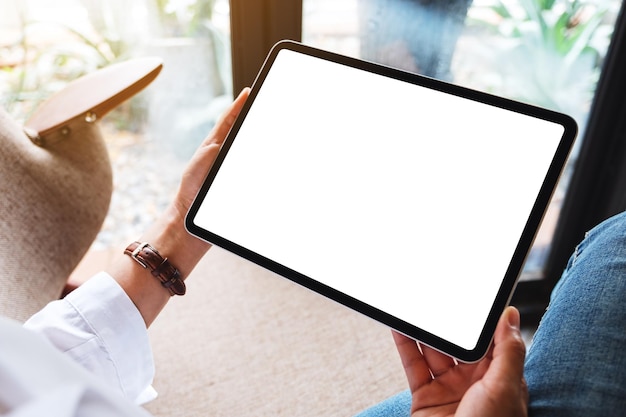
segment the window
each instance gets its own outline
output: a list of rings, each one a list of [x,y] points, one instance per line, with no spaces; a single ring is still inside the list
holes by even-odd
[[[114,190],[108,215],[92,250],[98,252],[116,249],[138,237],[172,199],[187,161],[224,109],[233,100],[230,61],[230,25],[228,0],[135,0],[131,2],[116,0],[103,2],[83,0],[60,0],[53,3],[43,0],[11,0],[0,2],[0,104],[17,120],[24,121],[38,104],[76,78],[112,63],[140,56],[153,55],[163,58],[164,67],[157,79],[144,91],[109,114],[100,123],[106,141],[114,171]]]
[[[537,315],[541,312],[547,300],[547,294],[558,277],[568,255],[586,227],[594,224],[577,222],[571,213],[583,210],[578,201],[569,198],[569,207],[565,206],[570,186],[575,190],[579,184],[572,184],[572,176],[580,160],[589,155],[580,155],[585,141],[593,140],[585,133],[595,96],[595,107],[600,106],[602,98],[596,91],[602,70],[605,66],[612,34],[620,12],[621,2],[617,0],[566,1],[554,0],[448,0],[440,1],[418,0],[356,0],[337,2],[326,0],[303,0],[303,42],[473,88],[563,112],[575,118],[580,128],[579,137],[525,266],[517,297],[525,304],[538,304]],[[596,216],[598,222],[604,217]]]
[[[249,29],[243,37],[264,39],[264,45],[244,41],[234,56],[254,50],[263,56],[275,41],[288,38],[351,56],[375,61],[477,89],[561,111],[575,117],[580,127],[579,139],[528,260],[514,301],[530,319],[537,319],[543,312],[551,290],[575,246],[588,229],[611,214],[626,208],[625,198],[615,191],[625,184],[622,125],[624,103],[620,67],[623,19],[620,0],[440,0],[302,0],[302,11],[293,8],[294,1],[266,0],[263,6],[274,11],[265,15],[264,26],[254,35]],[[250,64],[253,74],[260,68],[262,60]],[[294,22],[301,20],[302,31],[296,31]],[[232,5],[243,4],[242,0],[231,0]],[[233,18],[240,14],[232,7]],[[288,4],[293,9],[280,8]]]

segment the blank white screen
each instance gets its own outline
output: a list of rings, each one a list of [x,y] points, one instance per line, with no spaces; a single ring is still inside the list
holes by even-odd
[[[240,129],[195,218],[196,225],[421,328],[466,349],[474,348],[564,130],[560,125],[282,49],[274,63]]]

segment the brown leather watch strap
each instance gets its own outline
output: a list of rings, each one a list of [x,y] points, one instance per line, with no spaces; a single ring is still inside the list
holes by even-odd
[[[173,265],[171,265],[167,258],[163,258],[157,250],[146,242],[133,242],[125,249],[124,253],[128,255],[143,267],[150,270],[152,275],[160,280],[163,287],[169,290],[171,295],[184,295],[186,291],[186,286],[184,282],[181,278],[180,273]]]

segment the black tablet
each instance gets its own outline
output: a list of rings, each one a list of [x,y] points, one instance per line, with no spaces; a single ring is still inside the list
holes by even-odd
[[[251,94],[189,211],[185,225],[192,234],[234,253],[464,362],[477,361],[487,352],[499,317],[510,299],[527,254],[576,135],[577,125],[569,116],[285,40],[274,46],[252,87]]]

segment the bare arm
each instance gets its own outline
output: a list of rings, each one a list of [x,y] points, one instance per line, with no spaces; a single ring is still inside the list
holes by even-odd
[[[194,155],[185,170],[175,199],[151,227],[137,240],[150,243],[179,270],[183,279],[189,275],[195,266],[209,249],[210,245],[188,234],[184,226],[185,216],[210,167],[213,163],[226,136],[249,94],[249,89],[244,89],[218,122],[212,131],[203,142]],[[170,297],[169,291],[162,286],[159,280],[150,275],[150,271],[143,268],[128,256],[120,254],[107,272],[119,283],[138,309],[148,327],[163,309]]]

